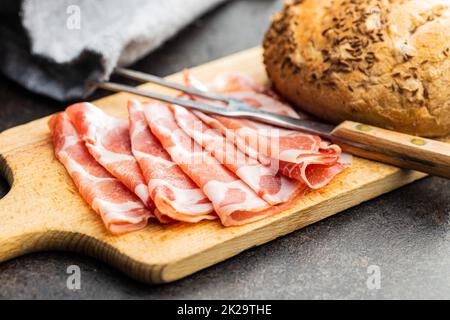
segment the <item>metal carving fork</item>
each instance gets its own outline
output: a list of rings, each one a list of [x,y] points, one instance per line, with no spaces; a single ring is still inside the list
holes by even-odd
[[[227,107],[221,107],[153,92],[117,83],[109,82],[97,84],[100,88],[115,92],[126,92],[200,111],[206,113],[229,117],[250,119],[283,128],[300,131],[317,135],[338,145],[346,152],[365,158],[382,162],[403,168],[415,170],[443,177],[450,178],[450,144],[434,140],[404,134],[350,121],[345,121],[337,127],[317,121],[299,119],[275,114],[255,109],[251,107],[244,101],[231,97],[210,92],[203,91],[181,85],[153,75],[127,69],[117,68],[115,74],[134,80],[156,84],[209,100],[223,102]]]

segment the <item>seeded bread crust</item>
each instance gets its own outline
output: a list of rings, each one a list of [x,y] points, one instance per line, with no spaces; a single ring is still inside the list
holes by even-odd
[[[264,59],[268,73],[275,87],[282,95],[302,109],[324,120],[337,124],[345,120],[353,120],[407,133],[428,137],[450,136],[450,0],[298,0],[286,2],[283,12],[276,14],[264,40]]]

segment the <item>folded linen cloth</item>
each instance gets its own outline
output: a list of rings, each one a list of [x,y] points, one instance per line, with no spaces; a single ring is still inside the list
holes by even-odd
[[[32,91],[63,101],[78,99],[85,97],[95,89],[91,82],[106,80],[116,65],[129,65],[153,50],[203,13],[225,0],[57,0],[23,0],[21,4],[14,0],[2,0],[0,7],[2,21],[0,25],[0,70],[7,76]],[[13,14],[20,9],[20,22],[4,17]]]

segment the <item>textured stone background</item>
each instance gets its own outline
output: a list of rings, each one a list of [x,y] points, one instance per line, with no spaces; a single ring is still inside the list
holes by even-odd
[[[69,253],[38,253],[0,264],[0,298],[42,298],[87,299],[91,298],[134,299],[182,299],[186,298],[243,299],[315,299],[334,298],[338,299],[385,298],[450,298],[450,182],[443,179],[429,178],[393,192],[263,246],[249,250],[236,257],[175,283],[161,286],[150,286],[135,282],[108,266],[91,258]],[[282,0],[236,0],[221,7],[192,25],[158,51],[136,64],[133,68],[160,75],[164,75],[260,44],[271,14],[281,7]],[[56,103],[29,93],[0,76],[0,131],[58,111],[62,108]],[[73,293],[66,288],[66,268],[70,265],[79,265],[82,272],[82,289]],[[368,265],[378,265],[381,271],[381,290],[369,290],[366,285]],[[8,190],[6,183],[0,180],[0,195]],[[100,92],[94,98],[105,94]]]

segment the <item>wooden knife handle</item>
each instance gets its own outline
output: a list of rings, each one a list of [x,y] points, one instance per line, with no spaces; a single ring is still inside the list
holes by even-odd
[[[372,126],[350,121],[346,121],[340,125],[332,132],[332,136],[337,138],[335,142],[339,143],[344,151],[358,156],[382,162],[403,168],[415,170],[450,179],[450,143],[447,143],[391,131]],[[339,138],[356,142],[356,145],[340,143]],[[366,150],[357,146],[359,145],[369,146],[370,150]]]

